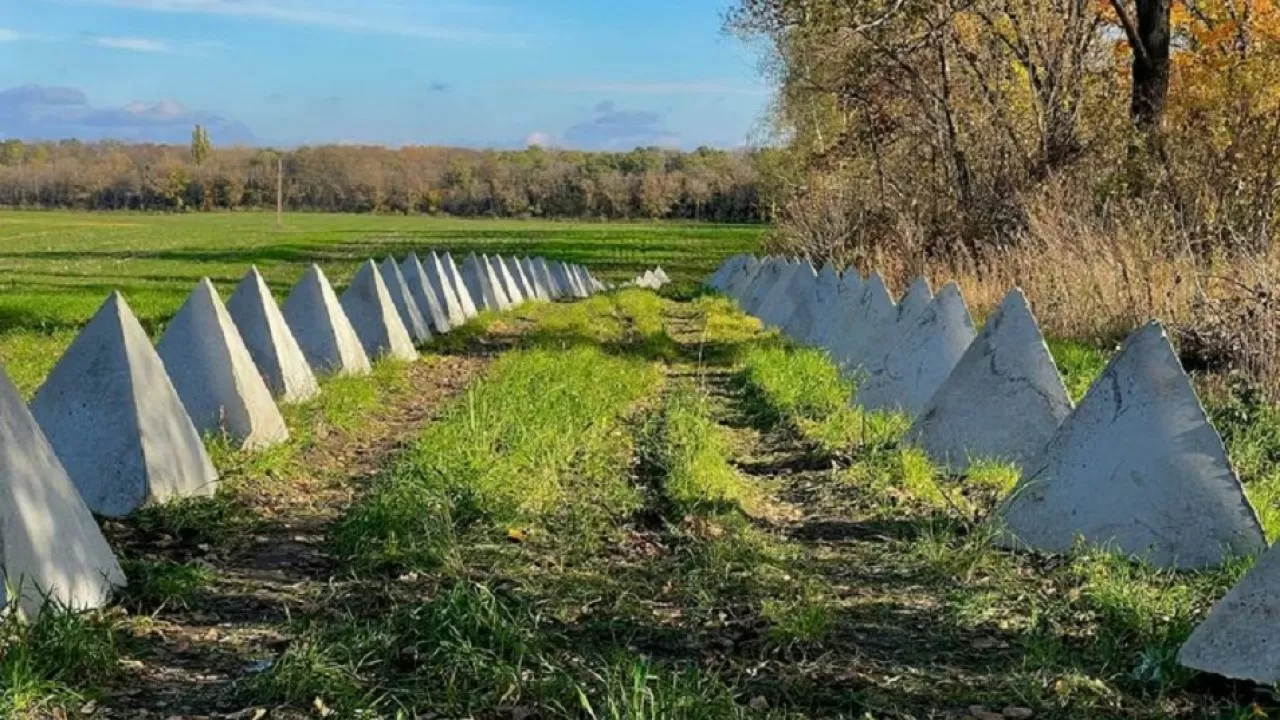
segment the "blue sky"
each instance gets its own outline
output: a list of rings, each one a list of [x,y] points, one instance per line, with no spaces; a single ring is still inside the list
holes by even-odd
[[[331,142],[521,147],[529,143],[588,149],[627,149],[639,145],[740,147],[756,136],[769,101],[769,89],[758,75],[754,54],[719,29],[727,0],[0,0],[0,137],[152,140],[183,141],[196,121],[210,126],[214,142],[291,145]]]

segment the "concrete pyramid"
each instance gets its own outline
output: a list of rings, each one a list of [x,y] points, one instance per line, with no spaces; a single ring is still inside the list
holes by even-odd
[[[745,291],[753,282],[762,267],[762,262],[753,256],[748,256],[744,261],[739,269],[733,272],[726,281],[723,290],[729,297],[740,299]]]
[[[1024,466],[1045,448],[1073,407],[1055,364],[1021,290],[1015,289],[1008,294],[1000,306],[989,316],[981,332],[928,403],[908,433],[908,441],[921,447],[938,465],[958,474],[965,472],[971,459],[996,459]]]
[[[902,327],[909,327],[933,300],[933,294],[928,280],[922,276],[917,276],[913,281],[898,305],[899,311],[898,320]]]
[[[504,261],[511,276],[526,301],[534,301],[540,299],[534,287],[525,271],[519,258],[511,256]]]
[[[498,296],[501,291],[497,277],[493,276],[492,269],[486,259],[482,259],[473,252],[469,254],[463,262],[462,269],[462,276],[468,291],[476,303],[477,309],[496,311],[504,310],[508,305],[505,295]]]
[[[860,298],[861,298],[866,286],[866,283],[870,281],[870,277],[864,280],[855,267],[848,267],[841,276],[840,285],[840,294]],[[878,273],[873,273],[873,277],[878,277]],[[879,283],[884,284],[881,278]]]
[[[541,280],[546,287],[551,299],[554,300],[564,297],[565,293],[563,288],[559,283],[554,275],[548,262],[543,257],[535,257],[532,262],[536,274]]]
[[[411,252],[399,268],[410,298],[419,310],[427,330],[445,334],[454,326],[453,317],[456,316],[460,322],[465,322],[456,297],[446,283],[442,285],[433,280],[415,254]],[[388,268],[384,264],[383,271],[385,281]],[[413,337],[414,332],[406,325]]]
[[[813,325],[806,342],[811,345],[828,349],[834,348],[837,334],[849,332],[852,325],[859,315],[864,293],[863,281],[856,269],[851,267],[842,274],[838,274],[836,292],[828,302],[818,307]]]
[[[670,277],[660,265],[655,269],[654,273],[662,284],[668,284],[672,282]]]
[[[797,305],[810,291],[817,278],[817,273],[809,262],[802,261],[791,268],[785,281],[779,284],[778,288],[768,296],[757,314],[767,326],[782,327],[795,311]]]
[[[370,362],[356,333],[323,271],[316,265],[312,265],[295,286],[281,308],[283,314],[314,372],[347,375],[365,374],[371,370]]]
[[[549,302],[552,298],[550,292],[545,283],[538,273],[533,259],[529,258],[520,258],[517,262],[536,299]]]
[[[580,276],[575,265],[568,263],[563,263],[564,274],[573,297],[580,299],[588,297],[589,294],[586,287],[582,283]]]
[[[251,268],[241,281],[227,303],[227,310],[236,326],[258,370],[272,393],[285,403],[305,401],[317,395],[321,389],[299,345],[264,280],[256,268]]]
[[[729,277],[739,269],[744,264],[746,256],[743,254],[737,254],[725,259],[709,277],[705,280],[703,284],[710,289],[723,291],[726,288]]]
[[[888,344],[888,352],[872,353],[873,359],[863,364],[867,374],[856,392],[856,402],[869,410],[894,410],[917,416],[950,374],[976,336],[972,319],[957,285],[949,282],[910,328],[901,328],[902,334]]]
[[[1253,567],[1211,610],[1203,622],[1195,628],[1178,653],[1178,662],[1186,667],[1230,678],[1248,680],[1261,684],[1274,686],[1280,682],[1280,628],[1274,620],[1280,613],[1280,543],[1264,554]]]
[[[475,317],[479,309],[478,303],[479,299],[471,294],[458,267],[450,254],[446,252],[439,260],[443,270],[443,276],[453,289],[461,307],[467,318]],[[426,269],[430,272],[431,265],[429,261]],[[431,256],[436,256],[433,250]]]
[[[443,333],[465,323],[469,316],[466,307],[449,278],[444,265],[436,253],[430,253],[425,263],[420,262],[416,254],[411,252],[401,266],[402,271],[420,307],[433,296],[425,291],[430,288],[438,302],[442,317],[436,318],[435,313],[428,311],[428,317],[437,333]],[[417,295],[419,284],[422,289],[422,296]],[[418,275],[419,268],[424,275]]]
[[[878,350],[883,350],[886,341],[882,339],[892,331],[897,319],[897,307],[878,272],[873,272],[863,284],[860,298],[855,304],[851,295],[841,294],[841,301],[848,310],[839,316],[831,327],[824,346],[830,351],[834,360],[848,373],[862,373],[863,366],[869,363]]]
[[[1111,547],[1127,555],[1139,556],[1160,567],[1195,569],[1220,565],[1227,557],[1259,553],[1267,548],[1260,524],[1228,459],[1223,443],[1208,419],[1161,326],[1153,322],[1134,332],[1039,456],[1026,466],[1023,478],[997,514],[1005,545],[1052,552],[1068,551],[1080,537],[1090,545]]]
[[[282,442],[288,438],[288,432],[283,419],[239,332],[210,280],[205,278],[200,281],[171,321],[156,347],[174,386],[197,430],[202,433],[224,433],[238,448],[258,449]]]
[[[5,479],[0,485],[0,560],[0,605],[14,604],[27,619],[35,619],[48,598],[59,606],[78,611],[105,606],[113,588],[125,585],[126,579],[111,549],[55,452],[8,376],[0,370],[0,475]]]
[[[418,344],[429,342],[432,336],[428,321],[424,315],[425,308],[411,291],[405,277],[395,259],[389,255],[379,268],[382,279],[404,327],[413,343]],[[439,314],[439,302],[435,301],[435,310]],[[425,278],[419,276],[420,286]],[[434,292],[428,299],[434,300]]]
[[[143,506],[182,497],[213,495],[219,479],[198,433],[149,338],[120,294],[114,292],[70,345],[31,401],[31,411],[88,508],[101,515],[120,518]]]
[[[839,274],[831,263],[827,263],[807,287],[798,299],[795,310],[783,326],[783,333],[799,343],[810,343],[812,335],[817,328],[816,323],[827,308],[834,304],[839,292]]]
[[[584,265],[575,266],[580,283],[584,290],[588,296],[592,295],[596,292],[595,287],[595,280],[591,275],[589,271]]]
[[[411,338],[400,317],[395,305],[378,269],[372,260],[368,260],[359,268],[341,299],[341,304],[355,331],[367,356],[373,359],[388,357],[406,361],[416,360],[418,356]]]
[[[563,297],[573,298],[578,297],[578,293],[566,267],[564,263],[557,261],[553,261],[550,265],[552,276]]]
[[[752,315],[764,297],[780,279],[780,275],[787,266],[784,260],[776,258],[771,258],[762,262],[758,271],[743,291],[739,298],[739,305],[746,312]]]
[[[525,296],[515,277],[511,272],[505,260],[499,255],[495,255],[488,260],[506,295],[511,306],[519,305],[525,303]]]

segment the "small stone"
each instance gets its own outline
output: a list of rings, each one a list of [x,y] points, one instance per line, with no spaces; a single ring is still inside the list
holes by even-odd
[[[1028,720],[1034,716],[1034,712],[1030,708],[1015,706],[1008,706],[1002,711],[1002,715],[1009,720]]]
[[[982,706],[975,705],[968,708],[968,715],[976,720],[1005,720],[1004,716],[999,713],[991,711]]]
[[[768,710],[770,706],[766,698],[762,696],[755,696],[749,703],[749,707],[753,710],[759,712],[764,712]]]

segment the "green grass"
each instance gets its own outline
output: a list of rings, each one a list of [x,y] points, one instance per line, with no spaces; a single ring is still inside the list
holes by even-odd
[[[305,214],[286,214],[283,229],[276,229],[273,213],[243,213],[158,215],[137,213],[7,212],[0,214],[0,274],[6,279],[0,289],[0,360],[21,391],[33,393],[61,352],[112,290],[120,290],[154,337],[201,277],[210,277],[226,297],[251,265],[257,265],[281,300],[310,263],[320,263],[334,284],[342,287],[364,258],[435,249],[449,249],[459,261],[468,252],[538,255],[585,264],[604,280],[624,280],[653,265],[662,265],[682,287],[692,288],[726,256],[755,249],[765,229],[756,227],[669,223],[597,223]]]
[[[754,503],[753,491],[728,463],[729,448],[723,433],[712,418],[707,399],[691,383],[681,382],[670,389],[660,414],[655,418],[648,442],[650,461],[662,479],[662,491],[671,505],[676,519],[688,513],[721,514]]]
[[[60,708],[77,705],[95,696],[105,683],[118,677],[120,673],[119,657],[114,620],[101,613],[71,613],[51,605],[28,623],[9,607],[0,621],[0,718],[45,718]]]

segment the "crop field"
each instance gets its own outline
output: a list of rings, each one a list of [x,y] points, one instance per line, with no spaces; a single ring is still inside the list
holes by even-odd
[[[342,286],[361,260],[414,250],[449,249],[460,259],[468,252],[538,255],[585,264],[602,280],[628,280],[638,268],[665,267],[675,280],[688,284],[709,274],[721,257],[755,248],[764,229],[752,227],[654,223],[584,223],[310,214],[287,214],[279,230],[273,213],[250,213],[157,215],[152,214],[2,211],[0,215],[0,359],[22,391],[33,391],[67,343],[112,290],[121,290],[153,336],[201,277],[210,277],[226,296],[252,263],[259,268],[280,300],[311,262],[320,264],[335,285]]]
[[[307,262],[320,262],[341,279],[365,256],[435,249],[538,253],[579,260],[613,281],[660,263],[678,280],[673,291],[621,290],[570,303],[529,303],[503,313],[486,312],[426,345],[418,362],[381,361],[369,376],[326,379],[316,400],[282,408],[291,439],[264,452],[236,452],[209,438],[222,483],[217,496],[170,503],[101,523],[130,580],[107,610],[0,621],[0,718],[591,718],[623,720],[754,718],[1257,718],[1278,711],[1270,693],[1192,673],[1176,663],[1175,651],[1217,598],[1247,570],[1247,559],[1207,573],[1173,573],[1086,549],[1047,558],[996,549],[984,521],[1018,478],[1013,467],[981,462],[955,478],[900,441],[908,425],[900,415],[865,413],[848,402],[854,388],[822,351],[796,346],[720,296],[692,289],[725,255],[753,248],[757,230],[657,225],[595,225],[295,216],[277,233],[266,215],[172,217],[0,214],[6,267],[4,359],[29,391],[108,291],[121,286],[155,330],[206,274],[227,291],[251,262],[261,266],[280,297]],[[1205,398],[1271,539],[1279,533],[1280,425],[1273,409],[1205,389]],[[1077,400],[1102,370],[1113,349],[1050,341],[1068,389]]]

